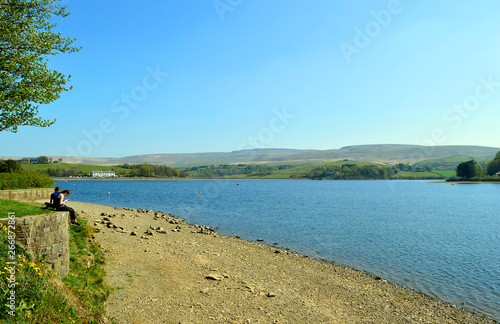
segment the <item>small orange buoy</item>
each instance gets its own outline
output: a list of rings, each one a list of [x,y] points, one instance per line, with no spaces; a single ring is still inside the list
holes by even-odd
[[[198,193],[201,194],[201,192]]]

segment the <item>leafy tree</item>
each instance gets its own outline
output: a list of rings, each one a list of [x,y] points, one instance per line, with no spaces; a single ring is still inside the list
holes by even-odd
[[[129,175],[132,176],[155,177],[179,177],[180,175],[179,171],[164,165],[140,164],[132,165],[128,164],[124,164],[118,167],[126,168],[130,170]]]
[[[37,159],[39,163],[47,163],[49,162],[49,158],[46,156],[39,156]]]
[[[37,117],[39,104],[48,104],[59,98],[61,91],[69,91],[72,87],[66,88],[66,83],[70,78],[54,70],[50,70],[47,65],[48,56],[62,53],[79,51],[81,49],[71,46],[75,39],[63,38],[60,33],[52,31],[57,24],[49,22],[53,16],[66,17],[65,7],[55,3],[61,0],[3,0],[0,4],[0,131],[6,131],[17,132],[17,127],[24,125],[44,127],[52,125],[55,121]]]
[[[34,170],[21,170],[20,172],[4,173],[0,173],[0,190],[13,189],[43,188],[50,187],[54,185],[54,181],[49,177],[38,172]]]
[[[460,163],[457,167],[456,169],[456,173],[458,177],[468,179],[475,177],[480,175],[480,169],[476,162],[472,160],[469,161]]]
[[[396,168],[401,171],[407,171],[411,170],[411,166],[408,164],[406,164],[400,163],[396,165]]]
[[[498,172],[500,171],[500,159],[496,160],[493,160],[488,163],[487,170],[487,174],[489,175],[493,175]]]
[[[0,163],[0,173],[18,173],[22,171],[23,169],[21,165],[21,164],[16,161],[10,159]]]
[[[336,179],[334,180],[347,179],[351,180],[360,179],[387,179],[392,177],[396,172],[395,168],[386,166],[368,165],[360,166],[353,164],[343,164],[342,166],[332,165],[328,165],[322,166],[313,170],[310,173],[302,175],[312,179]]]
[[[499,150],[496,154],[496,155],[493,160],[489,161],[487,167],[487,173],[488,175],[492,175],[500,171],[500,152]]]

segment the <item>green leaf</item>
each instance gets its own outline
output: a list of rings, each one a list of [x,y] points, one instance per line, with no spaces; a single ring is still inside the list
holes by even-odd
[[[60,0],[7,0],[0,3],[0,131],[6,131],[17,132],[18,126],[28,126],[48,127],[56,121],[37,117],[39,104],[48,104],[58,99],[61,92],[69,90],[73,87],[66,87],[66,83],[70,78],[59,72],[48,68],[48,55],[77,52],[81,49],[72,45],[75,39],[63,38],[60,32],[56,33],[52,30],[57,26],[49,21],[55,16],[67,17],[65,8],[56,3]]]

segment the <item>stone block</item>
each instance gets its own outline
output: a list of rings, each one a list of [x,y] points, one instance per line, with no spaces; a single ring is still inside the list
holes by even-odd
[[[69,212],[59,212],[51,215],[28,216],[16,218],[16,239],[17,243],[26,248],[32,253],[44,255],[46,260],[53,266],[53,272],[57,275],[63,277],[69,272]],[[7,225],[9,219],[0,219],[0,223]],[[19,193],[14,193],[14,195],[19,195]]]
[[[54,254],[58,254],[62,252],[62,244],[60,243],[58,243],[53,245],[52,253]]]
[[[55,243],[55,239],[54,235],[50,235],[48,236],[47,236],[46,240],[46,244],[49,245],[53,245]]]

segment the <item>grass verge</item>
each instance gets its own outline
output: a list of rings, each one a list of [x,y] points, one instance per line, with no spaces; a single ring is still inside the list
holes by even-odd
[[[69,275],[62,279],[52,274],[50,270],[50,265],[46,264],[40,256],[32,258],[29,253],[17,244],[12,244],[15,238],[4,225],[0,226],[0,323],[78,323],[82,324],[93,323],[102,323],[105,315],[104,303],[111,290],[104,282],[105,277],[103,252],[99,244],[93,240],[92,229],[85,220],[78,220],[83,226],[70,228],[70,270]]]
[[[69,274],[62,280],[77,298],[80,313],[85,318],[95,320],[88,323],[96,323],[105,315],[104,304],[112,289],[104,283],[105,274],[104,265],[105,261],[104,254],[99,244],[93,240],[93,230],[84,219],[78,221],[83,225],[80,227],[72,227],[70,234],[70,267]]]
[[[43,208],[43,207],[15,201],[3,199],[0,199],[0,218],[4,218],[8,217],[8,212],[15,212],[16,217],[20,217],[30,215],[37,215],[54,213],[54,211],[50,209]]]

